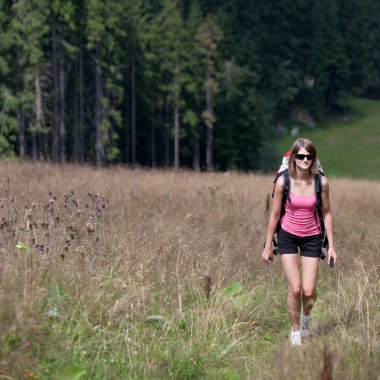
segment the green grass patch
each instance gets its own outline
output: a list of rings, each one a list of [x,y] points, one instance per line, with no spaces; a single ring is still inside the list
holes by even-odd
[[[319,122],[319,127],[312,129],[297,125],[300,130],[297,136],[308,138],[313,141],[316,145],[323,168],[328,176],[363,178],[380,180],[380,169],[379,165],[380,159],[380,101],[376,100],[360,99],[352,99],[345,101],[344,105],[351,109],[352,116],[351,120],[346,121],[339,117]],[[274,142],[276,148],[280,153],[284,153],[289,150],[296,137],[287,135],[276,139]]]

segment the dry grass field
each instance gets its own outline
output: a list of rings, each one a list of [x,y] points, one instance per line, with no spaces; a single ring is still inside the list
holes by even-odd
[[[332,204],[339,261],[334,269],[328,269],[325,262],[321,262],[318,289],[319,298],[314,309],[315,336],[297,349],[290,347],[288,336],[290,329],[286,309],[286,281],[278,258],[271,268],[264,267],[260,259],[268,217],[267,198],[272,189],[271,176],[240,174],[213,174],[116,168],[106,169],[42,164],[1,163],[0,172],[0,379],[244,379],[379,379],[380,367],[380,182],[330,178]]]

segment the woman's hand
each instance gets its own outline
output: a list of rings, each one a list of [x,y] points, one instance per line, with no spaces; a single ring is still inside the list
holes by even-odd
[[[262,253],[262,261],[267,265],[271,265],[273,261],[273,254],[271,246],[268,250],[268,248],[264,248],[263,252]]]
[[[329,266],[330,264],[330,260],[333,259],[333,264],[332,266],[336,264],[337,258],[337,254],[335,250],[335,247],[329,247],[328,252],[328,258],[327,262]]]

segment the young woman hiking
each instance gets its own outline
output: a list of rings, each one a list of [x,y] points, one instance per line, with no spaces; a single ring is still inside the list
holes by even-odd
[[[281,226],[277,237],[278,251],[280,255],[283,268],[288,281],[288,289],[287,306],[292,328],[290,338],[292,345],[302,345],[302,337],[310,337],[312,322],[311,311],[317,296],[316,288],[320,257],[322,253],[321,224],[319,219],[315,212],[317,199],[315,191],[315,183],[317,171],[317,153],[314,145],[309,139],[299,138],[293,144],[288,164],[288,171],[290,184],[289,195],[285,207],[285,212],[280,222]],[[284,176],[280,176],[277,181],[275,188],[272,209],[268,226],[265,246],[262,255],[262,261],[269,266],[273,260],[272,241],[281,212],[284,183]],[[336,263],[337,255],[334,247],[333,228],[333,220],[330,208],[329,193],[329,186],[326,177],[322,176],[322,187],[321,196],[323,220],[329,244],[328,255],[328,264],[332,258]],[[300,252],[302,271],[302,280],[300,274],[298,248]]]

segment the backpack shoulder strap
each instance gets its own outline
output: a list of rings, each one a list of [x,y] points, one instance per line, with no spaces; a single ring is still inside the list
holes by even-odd
[[[325,230],[323,219],[322,204],[322,174],[319,172],[315,177],[315,186],[316,200],[317,200],[315,208],[315,213],[314,211],[315,218],[319,217],[321,228],[321,233],[324,234]]]
[[[315,192],[317,195],[319,197],[321,193],[322,183],[321,178],[321,174],[319,173],[315,175]]]
[[[290,195],[289,197],[291,185],[290,183],[290,179],[289,175],[288,170],[285,170],[283,173],[284,180],[283,193],[283,203],[287,203],[286,202],[287,199],[290,203]]]
[[[315,210],[314,214],[316,222],[318,216],[320,223],[320,230],[322,243],[322,247],[328,249],[328,241],[327,236],[325,232],[325,227],[323,219],[322,202],[322,176],[324,176],[323,172],[320,171],[316,174],[315,179],[315,190],[317,201]],[[321,257],[322,261],[325,258],[325,254],[322,252]]]
[[[322,177],[323,173],[319,172],[315,175],[315,191],[317,198],[317,208],[322,206],[321,202],[322,186]]]
[[[288,198],[289,197],[290,189],[290,180],[287,168],[286,170],[282,171],[278,173],[277,174],[273,182],[274,184],[272,195],[272,198],[274,198],[275,187],[278,180],[282,175],[284,179],[283,190],[283,200]]]
[[[290,190],[290,180],[289,175],[287,170],[278,173],[274,181],[274,187],[273,191],[272,198],[274,197],[274,191],[276,184],[277,181],[279,177],[283,176],[284,180],[283,189],[282,200],[280,218],[277,224],[275,232],[278,233],[280,229],[281,225],[281,220],[283,216],[285,213],[286,202],[289,201],[290,203],[290,196],[289,198]]]

